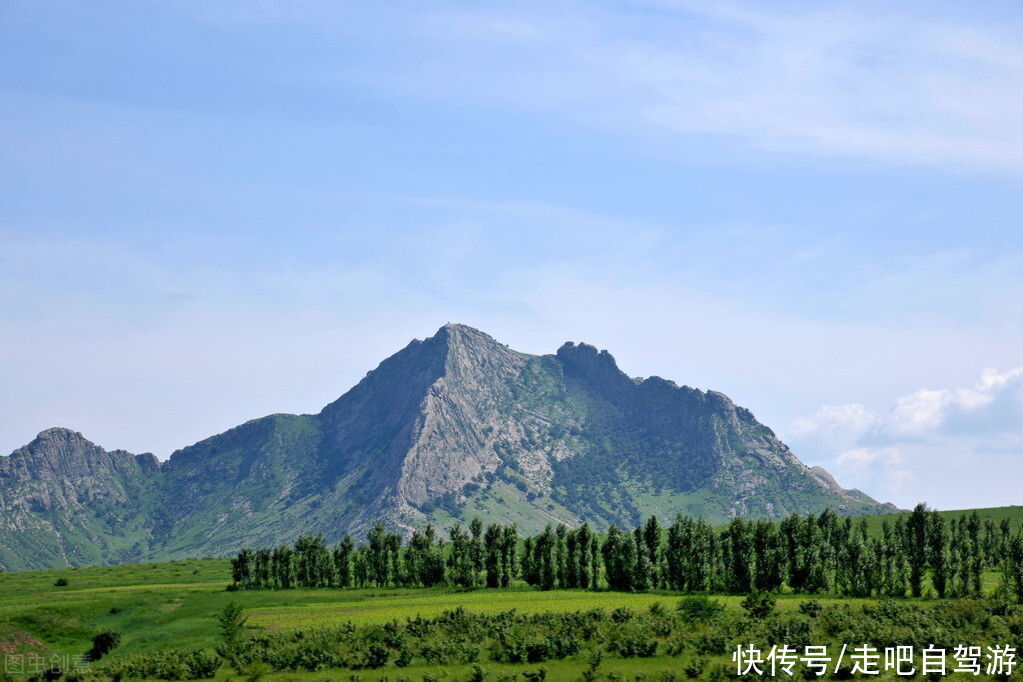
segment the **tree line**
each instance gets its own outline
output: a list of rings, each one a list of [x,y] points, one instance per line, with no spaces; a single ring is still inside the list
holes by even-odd
[[[475,518],[467,529],[452,527],[446,541],[430,526],[413,532],[407,542],[381,525],[374,526],[360,545],[347,535],[331,549],[321,536],[300,536],[292,546],[256,550],[244,549],[232,561],[232,589],[287,589],[295,587],[429,587],[437,585],[499,588],[519,580],[542,589],[577,588],[641,591],[652,589],[740,594],[787,589],[797,593],[894,597],[935,595],[940,598],[982,596],[984,570],[997,568],[1003,576],[1002,589],[1023,602],[1023,528],[1013,533],[1008,519],[982,521],[976,512],[951,520],[919,503],[912,512],[883,522],[880,535],[871,536],[866,519],[839,518],[832,510],[806,515],[794,514],[780,521],[736,519],[717,529],[704,520],[680,515],[665,529],[655,516],[631,531],[612,526],[602,535],[586,524],[574,529],[550,526],[537,535],[520,539],[515,525],[485,524]]]

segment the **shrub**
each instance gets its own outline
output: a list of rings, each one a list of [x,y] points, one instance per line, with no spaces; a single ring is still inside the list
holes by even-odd
[[[220,660],[213,652],[205,650],[176,650],[170,649],[154,653],[128,655],[96,670],[101,674],[114,679],[135,678],[173,680],[208,679],[214,677],[220,665]]]
[[[714,656],[726,654],[730,649],[728,637],[721,633],[705,633],[694,639],[694,648],[698,654],[706,656]]]
[[[220,632],[221,644],[217,652],[228,662],[236,663],[243,647],[242,639],[247,620],[240,605],[232,601],[226,605],[221,613],[217,616]]]
[[[467,682],[483,682],[487,676],[487,672],[483,668],[477,664],[473,664],[473,669],[466,681]]]
[[[820,614],[823,609],[822,605],[817,599],[812,599],[800,603],[798,608],[800,613],[814,619]]]
[[[677,607],[678,612],[686,622],[707,622],[713,619],[723,612],[724,607],[719,601],[702,596],[692,596],[681,599]]]
[[[371,669],[383,667],[387,664],[389,657],[389,650],[381,644],[373,643],[368,648],[364,666]]]
[[[413,651],[409,648],[404,646],[399,650],[393,664],[398,667],[408,667],[411,663],[414,657]]]
[[[105,630],[93,636],[91,649],[85,653],[86,660],[95,662],[99,660],[108,653],[120,643],[121,637],[119,633],[109,630]]]
[[[265,663],[261,661],[256,661],[245,667],[243,671],[245,682],[258,682],[266,675],[270,672],[270,667]]]
[[[620,607],[613,610],[610,615],[611,621],[617,623],[622,623],[630,620],[633,616],[632,610],[626,607]]]
[[[684,667],[683,671],[688,679],[697,679],[702,675],[706,666],[706,660],[700,657],[697,657],[688,662]]]
[[[745,598],[742,603],[742,607],[750,618],[757,619],[764,619],[774,614],[776,602],[775,598],[771,593],[763,591],[754,591]]]
[[[657,641],[649,638],[638,632],[633,632],[623,636],[613,643],[614,649],[618,654],[624,658],[645,658],[655,656],[657,648]]]
[[[65,578],[61,577],[56,580],[53,585],[56,587],[64,587],[69,585],[69,581]]]

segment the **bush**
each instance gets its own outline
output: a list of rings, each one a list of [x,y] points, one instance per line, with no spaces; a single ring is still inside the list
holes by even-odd
[[[243,669],[244,678],[246,682],[259,682],[263,677],[271,672],[270,667],[265,663],[261,661],[251,663]]]
[[[610,615],[611,621],[615,623],[623,623],[631,619],[633,616],[632,610],[627,607],[620,607],[613,610]]]
[[[226,605],[221,613],[217,616],[220,632],[221,644],[218,648],[218,652],[226,661],[236,664],[243,649],[243,637],[247,621],[241,606],[232,601]]]
[[[477,664],[473,664],[473,669],[466,681],[467,682],[483,682],[487,676],[487,672],[483,668]]]
[[[373,643],[368,648],[364,667],[372,669],[383,667],[387,664],[389,657],[389,650],[381,644]]]
[[[98,661],[120,643],[121,637],[119,633],[109,630],[105,630],[93,636],[91,649],[85,655],[87,661]]]
[[[694,647],[696,652],[701,655],[708,656],[716,656],[728,653],[731,647],[727,635],[720,633],[706,633],[697,637],[694,641]]]
[[[742,603],[742,607],[750,618],[757,619],[764,619],[774,614],[776,603],[775,597],[771,593],[763,591],[754,591],[745,598]]]
[[[399,650],[393,664],[398,667],[408,667],[411,663],[414,657],[414,652],[409,648],[404,646]]]
[[[800,613],[811,618],[815,618],[820,614],[823,609],[822,604],[817,599],[812,599],[800,603],[798,608]]]
[[[678,612],[686,622],[707,622],[712,620],[724,611],[724,606],[719,601],[702,596],[692,596],[681,599],[677,607]]]
[[[56,580],[53,585],[56,587],[64,587],[69,585],[69,581],[65,578],[61,577]]]
[[[688,679],[697,679],[702,675],[706,666],[706,660],[702,658],[698,657],[693,659],[683,667],[683,671]]]
[[[175,650],[171,649],[149,654],[135,654],[121,658],[97,670],[101,674],[115,679],[134,678],[142,678],[168,680],[208,679],[214,677],[221,663],[219,657],[213,652],[205,650]]]
[[[655,656],[657,648],[657,641],[645,636],[641,633],[635,632],[623,635],[616,641],[612,643],[613,648],[618,654],[624,658],[645,658]]]

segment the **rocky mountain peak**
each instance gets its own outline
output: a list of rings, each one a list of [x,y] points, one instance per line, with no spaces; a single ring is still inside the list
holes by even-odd
[[[739,514],[778,517],[793,511],[879,512],[886,509],[858,491],[842,489],[826,472],[809,469],[754,416],[721,393],[690,388],[662,378],[633,379],[620,370],[612,354],[587,343],[566,343],[552,355],[520,354],[474,327],[449,322],[424,340],[414,340],[379,364],[356,385],[317,414],[277,414],[253,420],[175,452],[164,465],[151,456],[104,450],[68,428],[46,429],[28,445],[0,460],[0,567],[30,567],[231,553],[243,546],[271,546],[302,533],[322,533],[333,543],[345,533],[360,534],[377,522],[408,532],[430,522],[443,529],[477,516],[537,532],[549,523],[627,525],[653,513],[667,519],[680,511],[720,522]]]
[[[40,432],[29,445],[63,447],[93,447],[94,443],[85,438],[81,433],[65,427],[50,427]]]
[[[566,342],[557,351],[556,356],[564,367],[566,375],[586,382],[599,388],[600,392],[609,395],[627,393],[635,387],[635,382],[619,369],[613,356],[606,350],[598,350],[595,346],[585,343]]]

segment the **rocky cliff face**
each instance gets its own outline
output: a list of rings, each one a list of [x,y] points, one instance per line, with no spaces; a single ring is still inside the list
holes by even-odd
[[[150,551],[153,525],[159,516],[159,462],[152,454],[134,455],[120,450],[108,452],[87,440],[79,433],[54,427],[42,432],[31,443],[0,459],[0,565],[7,567],[69,565],[126,561]]]
[[[565,343],[554,355],[533,356],[513,351],[482,332],[462,325],[446,325],[430,338],[412,343],[380,364],[355,387],[315,415],[273,415],[247,423],[178,451],[162,466],[151,456],[104,451],[70,430],[50,429],[0,463],[0,563],[9,568],[231,553],[243,545],[262,546],[293,539],[299,533],[322,533],[334,541],[347,532],[361,533],[378,520],[405,530],[431,522],[446,527],[474,516],[515,523],[528,532],[550,523],[634,523],[643,515],[685,512],[721,521],[737,514],[777,517],[793,511],[818,511],[830,506],[843,513],[869,513],[888,509],[858,491],[842,489],[824,470],[806,468],[770,430],[722,394],[684,387],[657,377],[635,381],[619,370],[611,355],[586,344]]]

